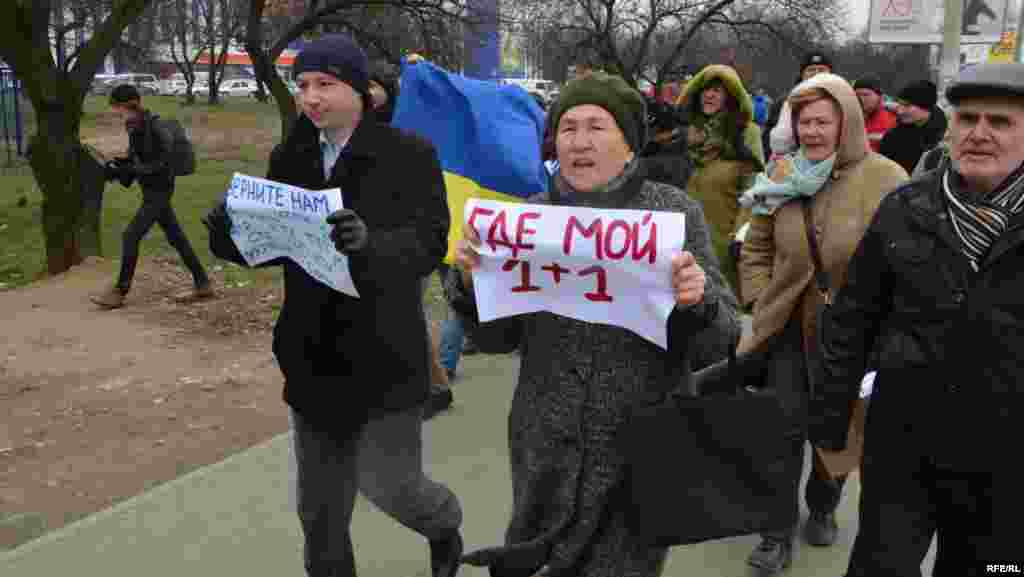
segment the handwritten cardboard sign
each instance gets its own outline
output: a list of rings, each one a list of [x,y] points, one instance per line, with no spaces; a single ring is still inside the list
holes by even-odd
[[[331,226],[325,222],[329,214],[343,207],[340,189],[313,191],[246,175],[235,173],[226,193],[226,205],[232,224],[231,236],[240,252],[250,265],[256,265],[280,257],[290,258],[315,279],[339,292],[355,297],[359,297],[351,277],[347,257],[337,251],[329,237]]]
[[[464,219],[481,237],[481,267],[474,272],[474,287],[480,320],[484,322],[498,318],[533,312],[546,311],[588,322],[607,324],[626,328],[662,347],[667,348],[666,322],[675,304],[671,281],[671,259],[682,251],[685,229],[684,214],[634,210],[604,210],[576,207],[510,203],[475,198],[466,204]]]

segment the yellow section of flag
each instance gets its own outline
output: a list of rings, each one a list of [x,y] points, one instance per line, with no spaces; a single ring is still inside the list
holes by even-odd
[[[451,224],[448,237],[448,250],[443,262],[450,265],[454,262],[454,253],[456,245],[462,237],[465,204],[471,198],[477,198],[517,203],[524,202],[525,199],[515,196],[498,192],[481,187],[474,181],[465,177],[446,171],[444,175]]]

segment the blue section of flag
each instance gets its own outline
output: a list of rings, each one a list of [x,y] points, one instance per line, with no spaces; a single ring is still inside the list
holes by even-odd
[[[398,99],[392,125],[416,133],[432,142],[437,150],[443,170],[468,178],[484,188],[522,198],[545,191],[548,179],[541,154],[545,114],[533,98],[521,87],[474,79],[448,72],[426,61],[420,61],[413,64],[403,62]]]

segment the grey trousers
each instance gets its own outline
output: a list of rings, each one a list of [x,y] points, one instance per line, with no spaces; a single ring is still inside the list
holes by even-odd
[[[368,423],[359,435],[345,441],[339,441],[310,428],[297,412],[291,413],[297,470],[297,508],[304,535],[304,562],[308,577],[354,577],[356,573],[350,526],[357,492],[401,524],[433,541],[462,526],[462,512],[458,499],[448,488],[427,478],[423,471],[422,438],[422,407],[405,412],[389,414]]]

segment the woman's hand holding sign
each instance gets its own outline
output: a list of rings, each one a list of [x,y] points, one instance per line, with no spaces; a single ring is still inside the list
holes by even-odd
[[[480,266],[480,256],[478,250],[481,244],[479,236],[474,228],[466,224],[463,228],[463,238],[458,242],[455,255],[455,264],[460,269],[464,286],[468,288],[473,286],[472,271]]]
[[[672,284],[676,303],[680,306],[686,306],[697,305],[703,301],[706,282],[706,277],[703,269],[697,262],[692,253],[685,251],[672,259]]]

